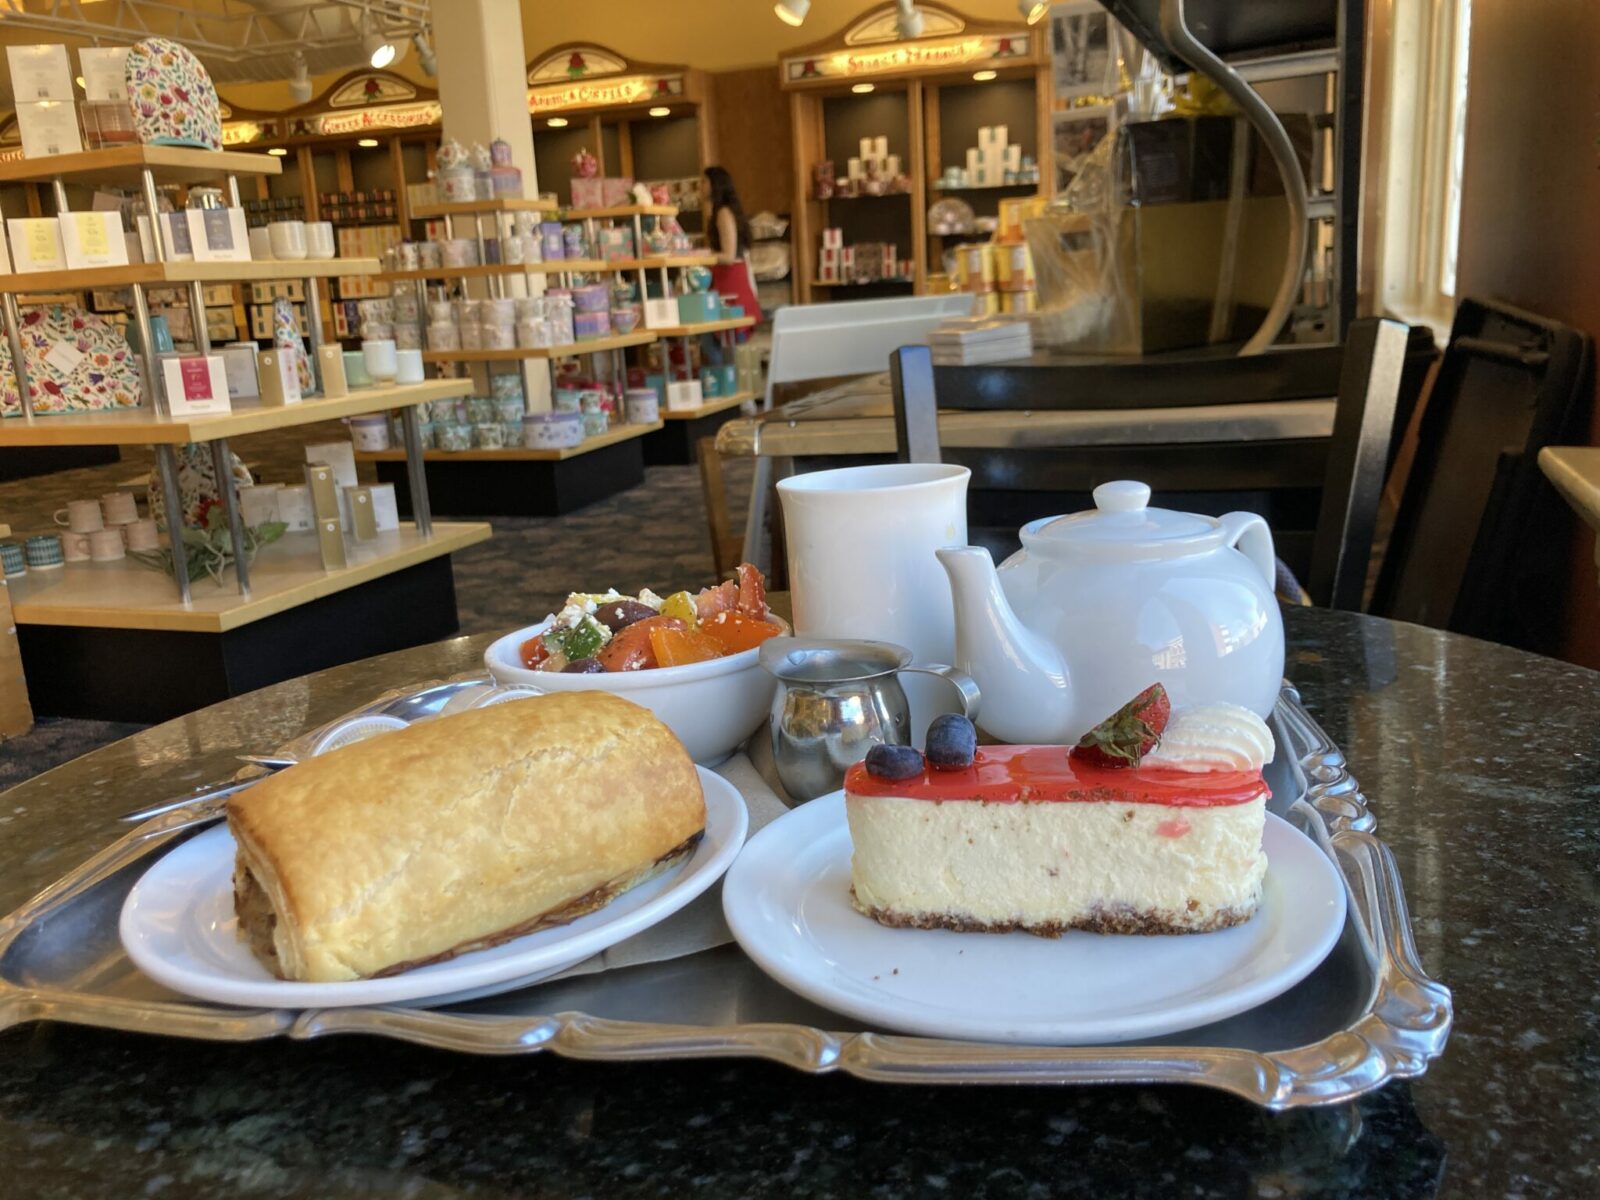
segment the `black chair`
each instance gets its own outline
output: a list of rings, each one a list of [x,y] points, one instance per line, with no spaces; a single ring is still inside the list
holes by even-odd
[[[1063,510],[1036,494],[1042,483],[1059,476],[1063,460],[1071,460],[1070,473],[1091,486],[1117,477],[1138,477],[1160,492],[1202,493],[1216,497],[1218,509],[1240,493],[1282,487],[1300,491],[1321,487],[1313,534],[1303,562],[1312,602],[1359,610],[1364,593],[1381,495],[1389,464],[1390,434],[1404,378],[1414,359],[1409,328],[1391,320],[1366,319],[1352,323],[1340,360],[1333,436],[1314,448],[1285,442],[1218,444],[1214,462],[1211,446],[1062,447],[1040,463],[1037,452],[1013,453],[998,467],[1003,452],[955,452],[949,458],[984,469],[973,485],[983,494],[1006,489],[1034,508],[1021,514],[1012,505],[999,506],[1013,516],[1034,517]],[[890,374],[897,434],[897,453],[900,461],[940,461],[934,368],[928,346],[907,346],[891,355]],[[1074,367],[1037,367],[1013,372],[1007,388],[1020,393],[1019,379],[1035,376],[1028,390],[1051,387],[1069,393]],[[972,540],[1000,554],[1014,548],[1012,529],[984,524],[982,499],[974,504]],[[1290,597],[1300,590],[1293,571],[1283,569],[1280,593]]]
[[[1593,344],[1588,335],[1542,317],[1490,301],[1467,299],[1459,304],[1448,345],[1418,426],[1416,451],[1373,596],[1372,612],[1549,654],[1559,647],[1570,560],[1572,514],[1536,466],[1542,446],[1583,439],[1592,384]]]

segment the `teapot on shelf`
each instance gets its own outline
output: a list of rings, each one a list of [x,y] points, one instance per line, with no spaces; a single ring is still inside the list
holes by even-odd
[[[1239,511],[1216,518],[1149,507],[1150,487],[1121,480],[1094,489],[1095,511],[1037,519],[1020,530],[1022,549],[996,568],[988,550],[970,545],[935,551],[949,578],[955,603],[956,667],[975,679],[985,698],[981,724],[992,736],[1016,743],[1068,743],[1076,739],[1152,683],[1162,682],[1175,705],[1211,701],[1238,703],[1266,718],[1273,708],[1283,677],[1284,637],[1281,614],[1273,592],[1275,561],[1271,531],[1260,516]]]

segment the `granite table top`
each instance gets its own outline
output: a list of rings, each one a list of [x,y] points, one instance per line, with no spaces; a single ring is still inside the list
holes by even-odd
[[[1333,1108],[1274,1114],[1201,1088],[920,1088],[808,1077],[768,1063],[599,1064],[539,1055],[499,1059],[464,1056],[361,1037],[227,1046],[41,1024],[0,1033],[0,1194],[18,1197],[726,1197],[1457,1197],[1600,1196],[1600,739],[1593,711],[1600,674],[1468,639],[1356,615],[1298,608],[1288,613],[1289,668],[1309,710],[1345,750],[1400,864],[1426,969],[1453,989],[1457,1021],[1448,1048],[1426,1076]],[[485,638],[460,638],[291,681],[139,733],[0,795],[0,911],[9,911],[119,834],[115,814],[226,774],[241,748],[271,746],[395,684],[475,668]]]

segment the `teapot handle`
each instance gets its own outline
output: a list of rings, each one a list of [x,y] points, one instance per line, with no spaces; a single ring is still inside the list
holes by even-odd
[[[1276,585],[1276,560],[1272,534],[1265,520],[1257,514],[1239,511],[1225,514],[1220,518],[1226,537],[1225,544],[1240,551],[1251,561],[1270,589]]]
[[[915,664],[901,668],[902,673],[918,673],[942,678],[956,689],[960,699],[962,714],[975,721],[979,709],[980,693],[977,683],[968,675],[953,667],[939,664]]]

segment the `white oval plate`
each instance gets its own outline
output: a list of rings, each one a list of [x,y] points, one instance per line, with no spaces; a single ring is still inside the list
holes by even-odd
[[[273,977],[237,936],[232,890],[235,844],[225,824],[206,831],[163,856],[135,883],[122,908],[118,931],[125,949],[139,970],[172,990],[217,1003],[287,1009],[406,1003],[443,1004],[522,987],[554,974],[664,920],[706,891],[728,868],[744,842],[749,818],[740,792],[721,777],[698,767],[708,813],[705,834],[691,856],[683,863],[576,921],[389,977],[336,983],[288,982]]]
[[[1055,940],[1022,933],[990,934],[885,927],[854,910],[849,900],[851,845],[842,790],[801,805],[756,833],[729,872],[723,887],[724,916],[743,950],[774,979],[808,1000],[880,1028],[939,1037],[1038,1044],[1096,1044],[1148,1038],[1208,1024],[1263,1003],[1301,981],[1327,956],[1339,937],[1346,913],[1346,888],[1330,860],[1307,836],[1269,813],[1263,839],[1269,862],[1261,908],[1248,923],[1214,933],[1167,936],[1114,936],[1072,931]]]

